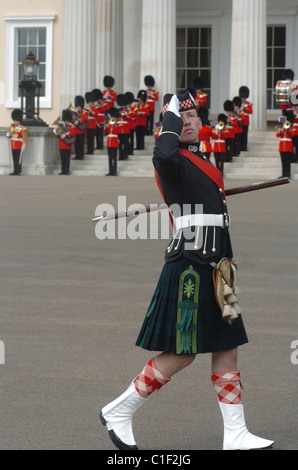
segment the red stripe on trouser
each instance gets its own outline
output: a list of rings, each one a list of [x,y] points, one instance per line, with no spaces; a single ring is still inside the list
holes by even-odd
[[[212,384],[218,396],[219,401],[226,404],[241,404],[241,388],[243,388],[240,379],[240,371],[231,371],[229,372],[213,374],[211,377]]]
[[[163,375],[157,368],[155,364],[154,359],[150,359],[139,376],[135,380],[135,387],[137,391],[141,396],[145,398],[147,397],[156,390],[158,390],[170,380],[170,379]]]

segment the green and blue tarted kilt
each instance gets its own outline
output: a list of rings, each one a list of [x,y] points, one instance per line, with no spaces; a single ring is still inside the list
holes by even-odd
[[[211,265],[203,266],[183,258],[174,262],[165,263],[137,340],[136,345],[151,351],[157,351],[172,352],[176,354],[193,354],[213,352],[227,350],[248,342],[247,336],[241,315],[230,324],[222,319],[221,311],[216,302],[212,277],[212,269]]]

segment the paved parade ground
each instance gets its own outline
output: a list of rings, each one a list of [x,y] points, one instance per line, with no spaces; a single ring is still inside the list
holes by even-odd
[[[66,176],[17,177],[0,176],[1,294],[0,337],[2,353],[1,376],[1,432],[0,449],[74,449],[115,450],[98,418],[99,409],[123,392],[153,354],[137,348],[134,344],[162,267],[167,240],[99,240],[95,234],[96,223],[92,222],[97,204],[109,203],[117,208],[118,195],[126,196],[128,205],[135,203],[148,204],[162,202],[153,178],[82,177]],[[298,357],[297,275],[298,267],[298,180],[284,186],[229,197],[228,204],[232,221],[231,234],[235,258],[239,264],[239,299],[250,343],[239,348],[239,368],[244,389],[242,393],[247,424],[250,431],[267,439],[274,439],[278,448],[298,451],[298,418],[297,395]],[[140,449],[175,450],[222,449],[222,419],[210,378],[210,355],[202,355],[151,398],[134,416],[134,433]],[[243,180],[225,180],[226,188],[251,183]]]

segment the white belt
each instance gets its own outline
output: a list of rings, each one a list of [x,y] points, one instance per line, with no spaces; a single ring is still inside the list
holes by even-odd
[[[290,141],[291,143],[292,139],[288,138],[281,138],[281,141]]]
[[[225,140],[215,140],[214,143],[216,142],[219,143],[225,143]]]
[[[15,141],[19,141],[23,142],[23,139],[21,138],[13,138],[10,140]]]
[[[108,134],[108,137],[117,137],[118,139],[118,134]]]
[[[216,226],[224,228],[228,228],[230,225],[230,217],[226,214],[190,214],[175,218],[175,225],[177,230],[193,226]]]

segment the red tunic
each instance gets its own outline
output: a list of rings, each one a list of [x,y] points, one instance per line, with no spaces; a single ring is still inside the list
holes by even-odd
[[[152,89],[147,89],[147,102],[149,105],[149,111],[154,111],[155,109],[155,102],[157,102],[159,98],[159,95],[157,91]]]
[[[280,138],[279,148],[279,152],[293,152],[293,143],[292,138],[297,135],[298,135],[298,129],[292,126],[290,129],[284,129],[284,127],[279,130],[276,134],[276,136]]]
[[[212,130],[211,126],[205,125],[200,129],[198,136],[198,139],[200,143],[200,151],[203,153],[212,151],[212,146],[210,142],[210,139],[217,139],[217,134]]]
[[[76,135],[76,129],[74,125],[72,124],[68,124],[70,125],[66,126],[66,131],[67,137],[71,137]],[[72,146],[72,144],[67,144],[63,139],[59,138],[59,149],[64,150],[71,150]]]

